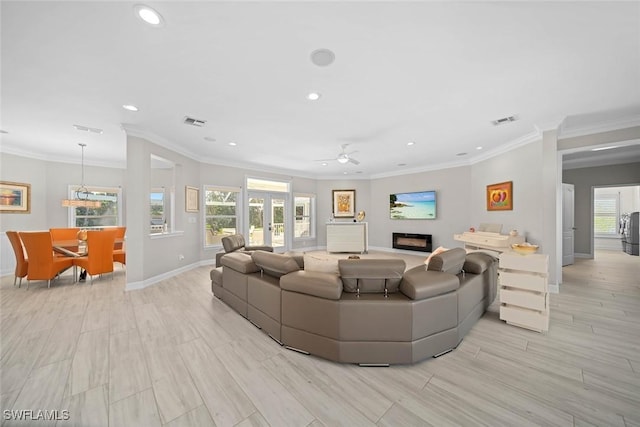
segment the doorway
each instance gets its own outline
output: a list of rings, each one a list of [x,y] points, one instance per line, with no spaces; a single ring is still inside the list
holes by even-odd
[[[283,252],[288,249],[289,233],[287,225],[289,222],[289,211],[288,194],[257,191],[248,192],[248,231],[249,245],[263,245],[272,246],[275,252]]]

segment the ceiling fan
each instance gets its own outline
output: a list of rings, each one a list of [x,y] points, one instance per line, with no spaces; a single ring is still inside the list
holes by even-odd
[[[350,156],[358,151],[346,152],[346,149],[349,144],[341,144],[341,151],[337,157],[329,159],[318,159],[315,161],[326,161],[337,160],[340,164],[353,163],[357,166],[360,162]]]

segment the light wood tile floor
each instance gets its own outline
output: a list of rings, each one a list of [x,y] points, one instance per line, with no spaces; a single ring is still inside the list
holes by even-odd
[[[494,304],[453,353],[410,366],[371,368],[337,364],[285,350],[210,294],[209,267],[198,268],[143,290],[124,292],[125,272],[118,267],[112,281],[109,275],[90,283],[74,284],[67,274],[47,289],[44,282],[33,282],[29,290],[12,286],[12,276],[0,280],[0,404],[3,426],[30,425],[142,427],[161,426],[440,426],[455,425],[522,426],[529,425],[590,426],[640,426],[640,258],[617,252],[597,252],[595,260],[580,260],[565,269],[561,293],[551,296],[551,325],[549,333],[540,334],[501,323]],[[6,410],[69,410],[69,420],[56,422],[7,420]]]

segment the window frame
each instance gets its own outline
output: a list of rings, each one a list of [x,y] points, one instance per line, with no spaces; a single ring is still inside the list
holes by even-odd
[[[316,240],[316,203],[317,205],[316,195],[312,193],[293,193],[292,214],[293,228],[293,241]],[[303,218],[309,218],[309,226],[310,234],[307,236],[296,236],[296,228],[298,217],[296,210],[296,198],[308,198],[310,203],[309,211],[309,215],[302,215]]]
[[[619,231],[620,211],[620,193],[608,193],[600,194],[594,193],[593,214],[593,232],[595,238],[613,238],[620,237]],[[605,232],[597,231],[596,226],[596,218],[601,217],[611,217],[612,215],[614,219],[614,225],[613,232]],[[598,214],[598,200],[605,201],[613,200],[615,205],[613,214],[603,214],[605,213]]]
[[[122,217],[123,208],[122,191],[122,187],[85,186],[88,192],[115,193],[117,198],[116,203],[117,215],[101,216],[99,217],[116,217],[116,223],[114,226],[123,226]],[[76,213],[77,207],[68,208],[68,227],[77,227],[76,222],[77,217]],[[68,185],[68,197],[71,199],[75,198],[76,193],[81,186],[79,185]],[[102,228],[110,226],[94,226],[92,227],[82,226],[83,229]]]
[[[205,249],[218,249],[222,248],[222,244],[207,244],[206,236],[208,231],[207,226],[207,219],[218,217],[231,218],[235,217],[236,233],[240,234],[242,233],[243,203],[243,192],[241,187],[235,187],[215,185],[203,185],[202,199],[201,201],[203,209],[202,210],[202,222],[203,226],[202,230],[203,240],[203,245]],[[207,195],[209,191],[230,192],[237,192],[235,208],[235,215],[207,215]]]

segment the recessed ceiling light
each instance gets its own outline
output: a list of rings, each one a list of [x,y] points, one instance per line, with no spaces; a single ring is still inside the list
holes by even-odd
[[[204,136],[204,140],[211,142],[215,142],[216,140],[215,138],[211,137],[207,137],[209,136],[205,137]]]
[[[478,146],[477,145],[476,150],[481,150],[484,148],[482,146]]]
[[[146,23],[154,27],[158,27],[162,26],[164,22],[162,16],[156,11],[152,8],[145,5],[139,4],[134,6],[134,9],[137,17],[141,19]]]
[[[612,149],[618,148],[618,146],[608,146],[604,147],[596,148],[591,149],[591,151],[600,151]]]
[[[364,172],[360,171],[356,171],[356,174],[361,174]]]
[[[415,145],[415,142],[409,142],[408,141],[407,146],[411,146]]]
[[[335,59],[335,54],[331,50],[322,48],[316,50],[311,53],[311,59],[312,63],[318,66],[322,67],[327,66],[333,63]]]
[[[468,154],[465,152],[459,152],[461,153],[457,153],[456,156],[464,156]]]
[[[307,99],[310,100],[314,101],[319,100],[321,96],[319,93],[315,92],[312,92],[307,95]]]
[[[324,166],[328,166],[328,163],[326,162],[324,162],[320,165]]]
[[[122,108],[126,109],[126,110],[135,112],[139,111],[138,107],[134,106],[136,105],[125,104],[121,106],[123,107]]]
[[[228,145],[231,146],[237,146],[237,143],[233,142],[229,142]]]
[[[344,171],[343,174],[346,175],[349,173],[346,171]]]

